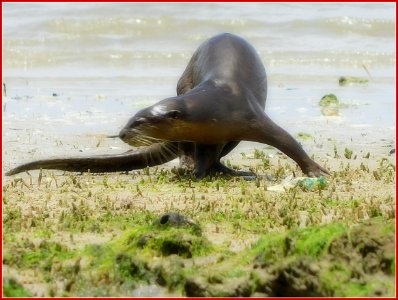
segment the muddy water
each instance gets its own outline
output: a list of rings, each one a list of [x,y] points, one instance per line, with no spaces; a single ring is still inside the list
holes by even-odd
[[[316,142],[304,146],[310,151],[327,152],[337,143],[339,149],[352,148],[365,152],[370,150],[385,154],[395,147],[395,8],[394,4],[362,3],[233,3],[146,4],[134,3],[4,3],[3,8],[3,112],[3,161],[6,170],[22,162],[51,156],[82,155],[97,153],[118,153],[129,148],[121,142],[104,138],[107,134],[116,134],[137,110],[175,94],[176,83],[193,52],[202,41],[220,32],[231,32],[242,36],[252,43],[259,53],[266,67],[269,78],[269,92],[266,111],[271,117],[294,135],[304,132],[316,137]],[[333,93],[345,104],[338,116],[328,117],[321,115],[318,103],[322,95]],[[369,80],[368,84],[338,86],[339,76],[359,76]]]

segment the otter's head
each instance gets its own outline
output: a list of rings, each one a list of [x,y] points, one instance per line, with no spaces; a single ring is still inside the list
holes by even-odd
[[[174,98],[170,98],[161,101],[154,105],[139,111],[130,119],[124,128],[120,131],[119,136],[123,141],[133,146],[147,146],[154,143],[165,141],[165,140],[172,141],[176,140],[173,134],[173,128],[178,128],[178,123],[183,115],[183,106],[181,102]]]

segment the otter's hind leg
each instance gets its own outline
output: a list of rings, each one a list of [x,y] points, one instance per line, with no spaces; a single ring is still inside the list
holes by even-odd
[[[252,180],[256,178],[258,176],[254,173],[249,171],[238,171],[230,168],[224,165],[220,162],[217,162],[214,166],[213,170],[219,173],[226,174],[224,175],[239,176],[244,177],[244,179],[248,180]]]
[[[205,176],[209,175],[213,167],[218,160],[223,145],[215,145],[195,144],[195,152],[194,156],[195,164],[193,175],[198,179],[204,178]]]
[[[228,167],[224,165],[218,160],[218,161],[214,166],[214,170],[219,173],[222,173],[227,175],[236,176],[241,176],[246,178],[244,179],[252,179],[256,178],[256,174],[252,172],[248,171],[237,171]],[[219,158],[220,158],[226,155],[232,151],[240,142],[241,141],[234,141],[228,143],[224,146],[222,150]]]
[[[226,175],[235,176],[242,176],[246,179],[253,179],[257,176],[251,172],[237,171],[227,167],[220,162],[220,157],[231,151],[239,142],[232,142],[225,145],[210,145],[196,144],[195,151],[195,166],[193,174],[195,177],[199,179],[211,174],[221,173]]]

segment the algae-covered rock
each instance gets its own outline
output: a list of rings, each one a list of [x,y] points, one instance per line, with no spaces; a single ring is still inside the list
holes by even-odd
[[[319,280],[319,276],[320,268],[317,263],[316,260],[310,257],[302,257],[295,260],[282,264],[282,267],[275,270],[273,279],[269,283],[269,288],[272,292],[270,296],[283,297],[317,297],[328,296],[321,288],[321,283]],[[265,288],[262,286],[261,290]]]
[[[163,256],[167,256],[175,254],[182,257],[187,258],[191,258],[196,250],[202,246],[202,240],[197,238],[197,237],[185,234],[172,234],[163,238],[159,238],[153,246],[158,247],[158,249]]]
[[[124,251],[145,253],[148,255],[162,256],[177,255],[186,258],[190,258],[203,255],[209,252],[211,248],[209,242],[202,234],[200,226],[188,218],[176,213],[168,213],[163,215],[150,225],[135,228],[128,233],[116,243],[122,244],[126,249]]]
[[[163,215],[154,222],[154,225],[156,225],[159,227],[180,227],[185,226],[193,228],[199,234],[201,230],[199,225],[197,224],[191,219],[178,213],[170,212]]]
[[[374,274],[380,271],[388,275],[394,275],[393,271],[395,260],[395,240],[394,229],[392,224],[388,227],[382,225],[380,220],[376,219],[378,223],[370,221],[366,222],[363,226],[354,226],[351,231],[351,241],[352,245],[361,255],[363,259],[362,262],[363,268],[366,273]]]
[[[323,96],[319,103],[321,110],[322,115],[329,116],[337,116],[339,113],[339,109],[340,103],[336,95],[332,94],[328,94],[324,96]]]
[[[186,281],[184,285],[184,289],[186,296],[191,297],[206,297],[210,296],[209,293],[208,288],[208,284],[205,280],[205,279],[201,277],[198,278],[192,277],[186,279]]]
[[[209,245],[207,241],[203,238],[198,236],[186,233],[180,231],[170,230],[161,234],[145,233],[141,235],[134,237],[134,242],[136,246],[139,246],[139,248],[149,250],[155,254],[163,256],[167,256],[175,254],[185,258],[192,258],[193,256],[200,255],[199,253],[204,252],[208,249]]]
[[[188,277],[185,283],[184,289],[186,296],[191,297],[248,297],[252,295],[254,287],[251,280],[247,277],[234,278],[230,278],[220,283],[210,283],[201,277]]]
[[[184,272],[185,265],[182,258],[176,255],[170,255],[168,259],[160,263],[160,262],[152,266],[152,270],[155,276],[156,283],[162,286],[166,286],[170,289],[174,289],[184,282],[185,279]]]
[[[368,79],[363,78],[359,77],[347,76],[349,77],[343,76],[342,75],[339,79],[339,85],[342,86],[343,86],[351,84],[366,84],[368,83]]]
[[[118,254],[115,258],[115,271],[118,276],[119,280],[122,281],[129,279],[142,280],[149,282],[150,275],[149,268],[147,263],[141,259],[124,254]]]
[[[324,96],[323,96],[320,101],[319,104],[322,108],[323,107],[334,105],[339,105],[339,101],[335,94],[328,94]]]
[[[255,292],[265,293],[269,296],[296,296],[341,297],[393,295],[395,290],[394,282],[395,260],[395,232],[393,223],[386,224],[380,217],[357,225],[351,228],[337,223],[329,225],[295,230],[287,234],[283,243],[280,239],[273,238],[271,243],[267,243],[264,237],[262,241],[263,245],[256,245],[255,251],[259,251],[254,261],[252,275],[255,285]],[[284,252],[276,251],[268,251],[273,245],[277,248],[282,248]],[[265,251],[268,255],[260,255]]]
[[[167,256],[175,254],[184,258],[191,258],[197,256],[203,255],[209,252],[211,248],[210,244],[206,238],[202,236],[196,227],[164,227],[153,226],[133,233],[129,238],[129,242],[131,245],[154,255]]]

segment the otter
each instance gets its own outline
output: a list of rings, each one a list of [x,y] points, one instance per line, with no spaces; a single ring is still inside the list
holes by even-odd
[[[165,99],[136,113],[120,132],[119,137],[128,144],[140,148],[117,155],[103,155],[84,158],[70,158],[41,160],[25,164],[9,171],[5,175],[12,175],[23,171],[42,168],[84,172],[89,170],[93,173],[102,172],[128,171],[162,164],[179,157],[184,161],[193,164],[193,176],[200,179],[210,174],[217,173],[240,176],[251,176],[251,172],[236,171],[222,164],[220,160],[238,145],[240,141],[250,141],[264,143],[277,148],[295,161],[307,176],[316,177],[329,174],[327,170],[311,159],[296,140],[292,136],[270,119],[264,111],[267,94],[267,76],[261,60],[253,47],[242,38],[232,34],[224,33],[213,37],[202,43],[193,55],[177,84],[177,96]]]

